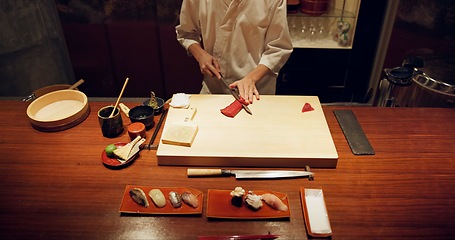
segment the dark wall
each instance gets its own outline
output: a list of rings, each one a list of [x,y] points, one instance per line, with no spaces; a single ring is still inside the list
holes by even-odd
[[[386,57],[384,64],[384,68],[390,68],[400,66],[403,60],[407,56],[432,55],[451,55],[455,56],[455,1],[447,0],[400,0],[395,22],[392,32]]]
[[[26,96],[36,89],[53,84],[62,83],[70,83],[74,82],[74,77],[65,46],[65,41],[61,32],[60,23],[55,8],[54,2],[50,0],[16,0],[14,1],[0,1],[0,96]]]
[[[167,0],[151,1],[142,0],[128,1],[90,1],[74,0],[72,1],[58,1],[58,7],[64,33],[76,78],[83,78],[86,82],[79,88],[89,96],[114,97],[118,95],[123,85],[125,78],[129,76],[129,82],[123,95],[127,97],[148,97],[153,90],[157,96],[165,98],[171,97],[173,93],[181,92],[190,93],[198,93],[201,87],[202,76],[199,71],[196,61],[187,55],[185,50],[176,40],[174,27],[176,25],[181,2],[176,0],[171,1]]]

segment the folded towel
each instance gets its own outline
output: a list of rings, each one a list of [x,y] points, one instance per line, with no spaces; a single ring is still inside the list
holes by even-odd
[[[176,93],[178,94],[174,94],[170,103],[170,107],[171,106],[175,108],[188,108],[190,104],[190,103],[189,99],[190,95],[186,95],[185,93]]]

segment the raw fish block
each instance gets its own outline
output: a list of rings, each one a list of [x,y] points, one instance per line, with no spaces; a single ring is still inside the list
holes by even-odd
[[[223,109],[221,109],[221,113],[226,116],[229,117],[233,118],[234,117],[238,114],[243,107],[242,104],[248,105],[248,101],[247,103],[243,98],[240,97],[240,101],[238,100],[236,100],[229,105]]]

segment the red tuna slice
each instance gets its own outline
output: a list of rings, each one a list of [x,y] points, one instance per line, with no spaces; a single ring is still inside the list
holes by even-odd
[[[302,109],[302,113],[303,112],[313,111],[314,109],[309,103],[305,103]]]
[[[247,103],[241,96],[240,99],[233,102],[228,106],[223,109],[220,110],[222,114],[226,115],[225,116],[233,118],[234,117],[238,114],[243,107],[242,104],[248,105],[248,101]]]
[[[228,106],[223,109],[220,110],[222,114],[228,117],[230,117],[232,118],[236,116],[242,108],[242,103],[237,100],[236,100],[233,102]]]

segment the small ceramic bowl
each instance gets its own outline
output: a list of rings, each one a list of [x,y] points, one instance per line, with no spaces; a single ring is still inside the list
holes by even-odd
[[[154,118],[155,112],[153,108],[149,106],[143,105],[139,105],[141,106],[136,106],[132,108],[129,112],[129,117],[132,123],[133,122],[140,122],[144,124],[147,130],[154,126]]]
[[[155,115],[157,115],[161,114],[164,104],[164,100],[162,98],[156,97],[156,100],[158,104],[158,108],[154,108],[155,112]],[[145,100],[143,103],[144,106],[148,106],[150,101],[150,97],[149,99]]]
[[[140,138],[145,138],[146,136],[146,129],[145,125],[141,122],[135,122],[131,124],[130,124],[127,129],[129,135],[131,140],[133,140],[138,136],[142,137]]]

